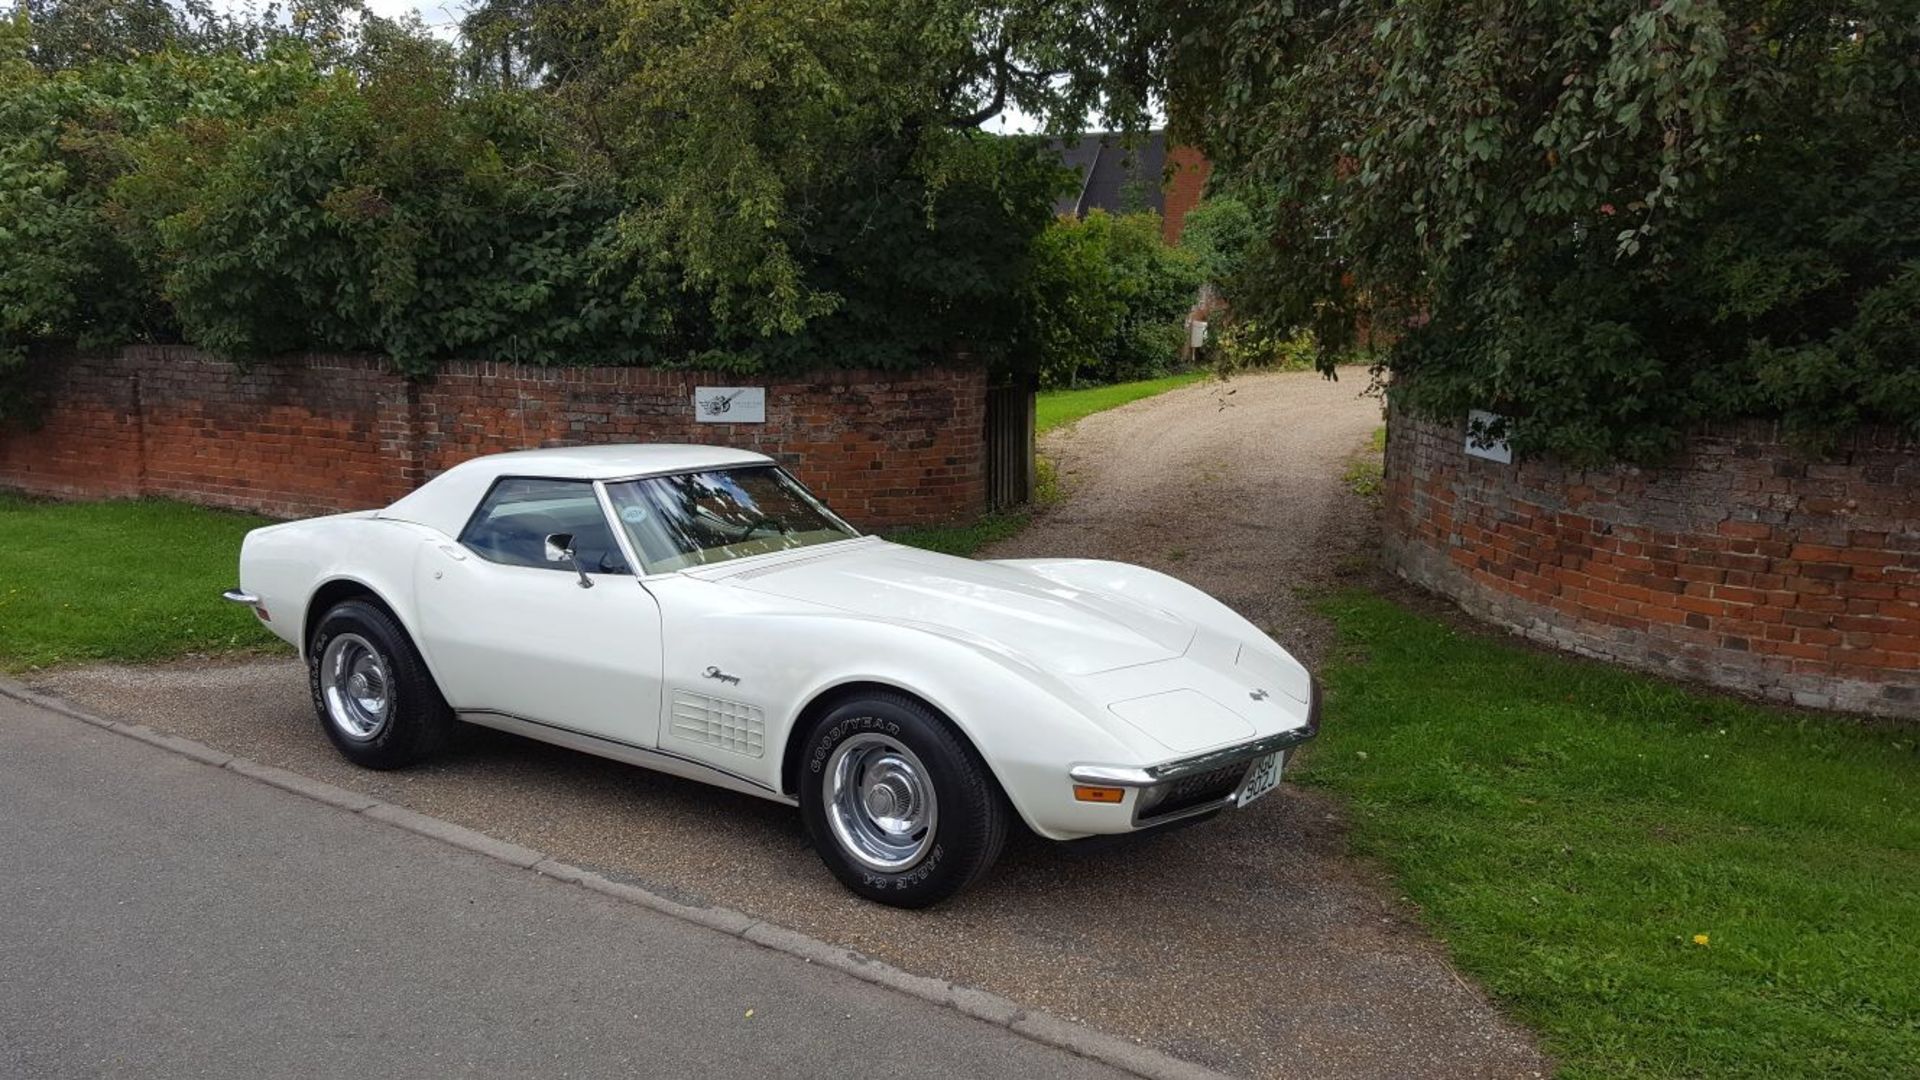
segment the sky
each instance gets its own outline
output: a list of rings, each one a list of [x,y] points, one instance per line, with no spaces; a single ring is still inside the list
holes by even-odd
[[[459,0],[366,0],[367,5],[375,14],[388,18],[398,18],[410,12],[417,12],[423,21],[440,36],[452,38],[467,6]]]
[[[418,13],[425,24],[439,36],[450,39],[456,34],[458,25],[468,5],[462,0],[365,0],[366,6],[376,14],[386,18],[397,19],[409,13]],[[215,8],[227,11],[240,11],[259,6],[257,0],[213,0]]]

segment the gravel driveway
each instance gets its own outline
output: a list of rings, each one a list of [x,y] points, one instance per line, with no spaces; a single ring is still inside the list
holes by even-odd
[[[1342,565],[1370,555],[1373,522],[1369,506],[1347,489],[1342,473],[1382,422],[1378,399],[1363,395],[1369,381],[1365,368],[1348,368],[1337,383],[1312,372],[1254,375],[1204,382],[1087,418],[1042,440],[1042,451],[1056,463],[1064,497],[1022,533],[981,553],[984,558],[1071,556],[1127,561],[1161,570],[1205,589],[1260,626],[1310,665],[1323,656],[1329,628],[1305,610],[1298,591],[1330,582]]]
[[[993,876],[973,891],[929,912],[904,912],[865,903],[842,891],[808,848],[797,814],[773,804],[479,729],[445,760],[400,774],[359,771],[338,759],[317,727],[297,663],[275,660],[59,671],[37,682],[97,712],[142,723],[411,807],[685,899],[723,904],[927,975],[981,987],[1226,1071],[1273,1078],[1534,1076],[1547,1067],[1527,1037],[1458,977],[1372,868],[1348,856],[1335,805],[1288,785],[1247,812],[1095,854],[1074,854],[1017,836]],[[1194,386],[1089,418],[1044,443],[1061,466],[1068,497],[993,556],[1052,554],[1122,558],[1161,568],[1209,589],[1307,656],[1320,654],[1323,635],[1293,591],[1328,579],[1341,555],[1365,547],[1368,515],[1338,477],[1380,419],[1376,402],[1358,396],[1366,380],[1356,371],[1336,385],[1311,374],[1268,375]]]

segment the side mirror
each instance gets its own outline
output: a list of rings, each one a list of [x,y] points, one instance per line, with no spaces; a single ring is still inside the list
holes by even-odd
[[[581,588],[591,588],[594,584],[578,563],[573,547],[573,534],[563,533],[556,533],[545,536],[545,556],[549,562],[565,562],[573,568],[578,576],[578,583]]]

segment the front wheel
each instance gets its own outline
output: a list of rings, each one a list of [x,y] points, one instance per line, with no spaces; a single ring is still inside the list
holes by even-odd
[[[328,737],[344,756],[363,767],[383,770],[401,768],[422,760],[444,743],[452,724],[452,713],[406,633],[386,611],[364,600],[354,599],[336,605],[321,618],[308,651],[310,689],[315,710]]]
[[[800,784],[803,816],[814,845],[829,869],[852,891],[881,903],[904,908],[924,908],[959,892],[985,873],[1002,849],[1012,812],[997,784],[975,752],[926,706],[903,695],[877,693],[846,701],[823,717],[808,734]]]

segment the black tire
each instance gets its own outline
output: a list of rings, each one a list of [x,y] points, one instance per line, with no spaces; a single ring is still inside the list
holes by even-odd
[[[423,760],[444,745],[454,724],[452,713],[406,632],[387,611],[364,599],[350,599],[333,606],[320,620],[308,649],[309,686],[316,715],[325,733],[342,755],[360,766],[378,770],[400,769]],[[368,715],[348,705],[330,706],[327,674],[322,669],[337,641],[341,649],[332,658],[371,655],[384,706],[378,715],[378,725],[359,737],[349,730],[354,720]],[[342,708],[349,719],[336,719],[334,708]],[[335,674],[335,696],[343,688]]]
[[[802,815],[816,851],[835,876],[850,890],[870,900],[901,908],[925,908],[962,891],[986,873],[1000,854],[1014,813],[1001,789],[979,756],[937,713],[907,695],[876,692],[843,702],[817,721],[806,735],[799,775]],[[923,855],[897,871],[882,870],[864,861],[842,839],[830,817],[829,785],[837,768],[836,752],[853,740],[886,754],[886,743],[904,749],[923,766],[932,788],[934,813]]]

